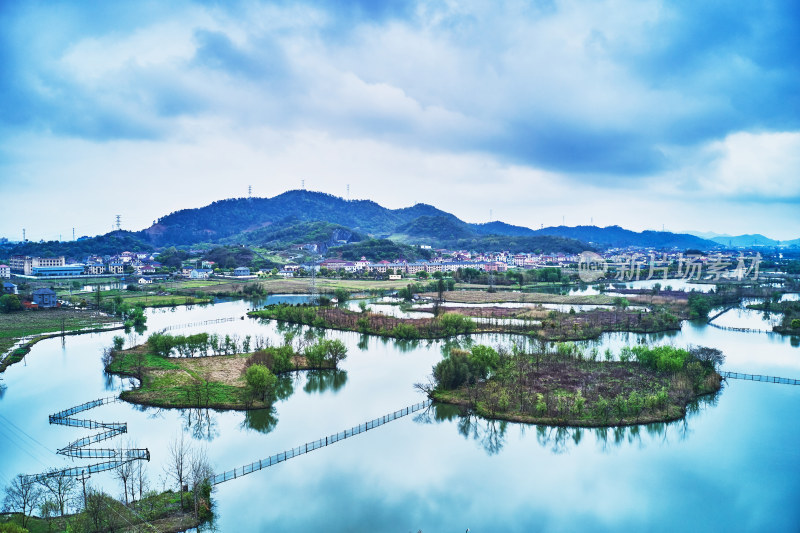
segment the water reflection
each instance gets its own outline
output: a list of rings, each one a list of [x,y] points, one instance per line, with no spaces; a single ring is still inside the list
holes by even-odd
[[[511,425],[519,427],[521,433],[525,434],[528,429],[534,428],[537,444],[555,454],[565,454],[573,448],[577,448],[587,435],[593,435],[599,449],[604,453],[625,444],[644,448],[647,444],[642,438],[642,429],[647,433],[651,442],[667,443],[673,438],[684,442],[692,433],[690,423],[704,408],[717,406],[721,391],[714,394],[703,396],[687,405],[685,418],[671,422],[640,424],[636,425],[589,428],[528,424],[488,419],[478,416],[472,410],[453,405],[436,403],[413,419],[418,423],[428,424],[432,423],[455,422],[458,431],[464,438],[476,441],[488,455],[497,455],[502,449],[506,440],[506,432]]]
[[[269,408],[245,411],[245,417],[241,425],[242,428],[251,429],[261,433],[267,434],[274,430],[278,422],[277,413],[276,409],[273,407]]]
[[[338,392],[347,382],[347,372],[343,370],[309,370],[306,375],[306,383],[303,388],[305,392],[310,394],[317,393],[323,393],[329,391]]]
[[[188,432],[195,440],[203,440],[210,442],[220,435],[218,423],[211,410],[206,408],[189,408],[180,410],[180,417],[183,422],[184,431]]]

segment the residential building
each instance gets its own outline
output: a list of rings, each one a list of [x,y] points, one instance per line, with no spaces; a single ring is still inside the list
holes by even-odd
[[[208,279],[213,272],[211,269],[190,269],[188,276],[190,279]]]
[[[5,278],[7,279],[11,277],[11,271],[10,266],[4,264],[0,264],[0,278]]]
[[[112,262],[108,264],[108,269],[109,273],[113,274],[117,274],[120,275],[124,273],[124,266],[122,262]]]
[[[51,289],[45,288],[33,290],[32,299],[34,304],[41,308],[49,308],[56,307],[58,304],[56,293]]]
[[[278,271],[278,275],[284,278],[293,278],[294,276],[294,271],[283,269],[285,270],[282,270]]]
[[[18,288],[16,284],[9,282],[0,282],[0,285],[2,285],[2,293],[7,294],[18,294]]]
[[[238,277],[241,276],[250,276],[250,269],[247,267],[238,267],[234,269],[233,275]]]
[[[106,269],[105,265],[101,263],[95,263],[91,264],[87,264],[85,267],[85,273],[89,275],[100,275],[105,273]]]

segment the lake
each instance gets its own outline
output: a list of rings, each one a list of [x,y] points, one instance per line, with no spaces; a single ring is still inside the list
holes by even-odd
[[[730,380],[716,397],[704,403],[683,422],[604,430],[569,430],[475,419],[446,406],[417,413],[339,443],[216,487],[214,528],[220,531],[307,530],[342,531],[563,531],[676,530],[797,531],[800,458],[796,451],[800,430],[794,419],[800,410],[800,387]],[[128,422],[128,435],[110,442],[116,445],[127,440],[150,450],[149,475],[152,489],[164,489],[165,446],[182,431],[196,447],[204,447],[217,473],[345,429],[425,399],[412,385],[427,378],[447,342],[399,342],[347,332],[327,332],[328,337],[342,339],[350,349],[341,374],[300,373],[291,377],[292,394],[269,412],[228,412],[146,409],[119,402],[87,411],[84,418]],[[6,389],[0,401],[0,481],[5,485],[17,473],[30,474],[74,464],[54,451],[89,432],[48,424],[48,414],[90,400],[117,393],[130,381],[105,377],[99,357],[117,331],[46,340],[36,345],[26,359],[2,374]],[[611,334],[583,344],[603,350],[641,341],[714,346],[725,351],[725,370],[800,378],[800,340],[769,333],[745,333],[685,322],[681,331],[659,335]],[[147,310],[149,330],[231,316],[233,321],[172,331],[266,336],[278,343],[285,327],[242,317],[254,304],[232,301],[189,308]],[[91,483],[119,496],[120,485],[108,472],[92,476]],[[471,340],[492,345],[525,341],[509,335],[480,335]],[[144,339],[130,334],[125,342],[140,343]]]

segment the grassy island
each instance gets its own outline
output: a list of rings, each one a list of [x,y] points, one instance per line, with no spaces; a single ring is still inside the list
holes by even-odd
[[[275,400],[291,394],[291,383],[287,384],[281,375],[300,370],[336,369],[339,362],[346,358],[346,349],[341,341],[321,339],[304,345],[299,353],[292,347],[290,338],[282,347],[260,346],[253,352],[239,350],[250,347],[250,339],[246,338],[243,342],[227,337],[223,341],[205,333],[189,336],[151,335],[146,343],[126,350],[110,349],[106,355],[106,372],[139,378],[139,388],[121,393],[121,398],[132,403],[169,408],[189,408],[196,407],[237,410],[268,408]]]
[[[627,309],[627,305],[612,309],[596,309],[580,312],[561,312],[532,307],[512,309],[500,307],[457,309],[472,316],[450,311],[428,318],[400,318],[367,311],[358,312],[338,307],[323,306],[278,304],[268,306],[261,310],[248,312],[248,316],[324,328],[357,332],[401,339],[431,339],[471,333],[513,333],[531,335],[547,340],[579,340],[595,338],[605,332],[620,331],[648,333],[680,329],[680,318],[663,308],[650,312]]]
[[[422,386],[435,401],[472,408],[483,417],[539,424],[587,427],[629,425],[676,420],[685,416],[687,405],[704,395],[719,391],[722,378],[715,369],[724,359],[720,351],[712,348],[694,347],[688,350],[665,346],[655,347],[639,346],[623,349],[617,357],[609,351],[602,355],[594,351],[587,354],[573,343],[558,343],[554,350],[544,350],[532,354],[477,345],[469,351],[454,349],[434,367],[432,384]]]

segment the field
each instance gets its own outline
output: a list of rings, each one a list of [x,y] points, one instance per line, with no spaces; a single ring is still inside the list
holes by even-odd
[[[120,325],[118,319],[93,311],[58,309],[47,310],[23,311],[14,313],[0,314],[0,354],[6,353],[16,342],[24,337],[37,336],[49,333],[59,333],[63,330],[67,332],[79,330],[85,328],[99,328]]]

